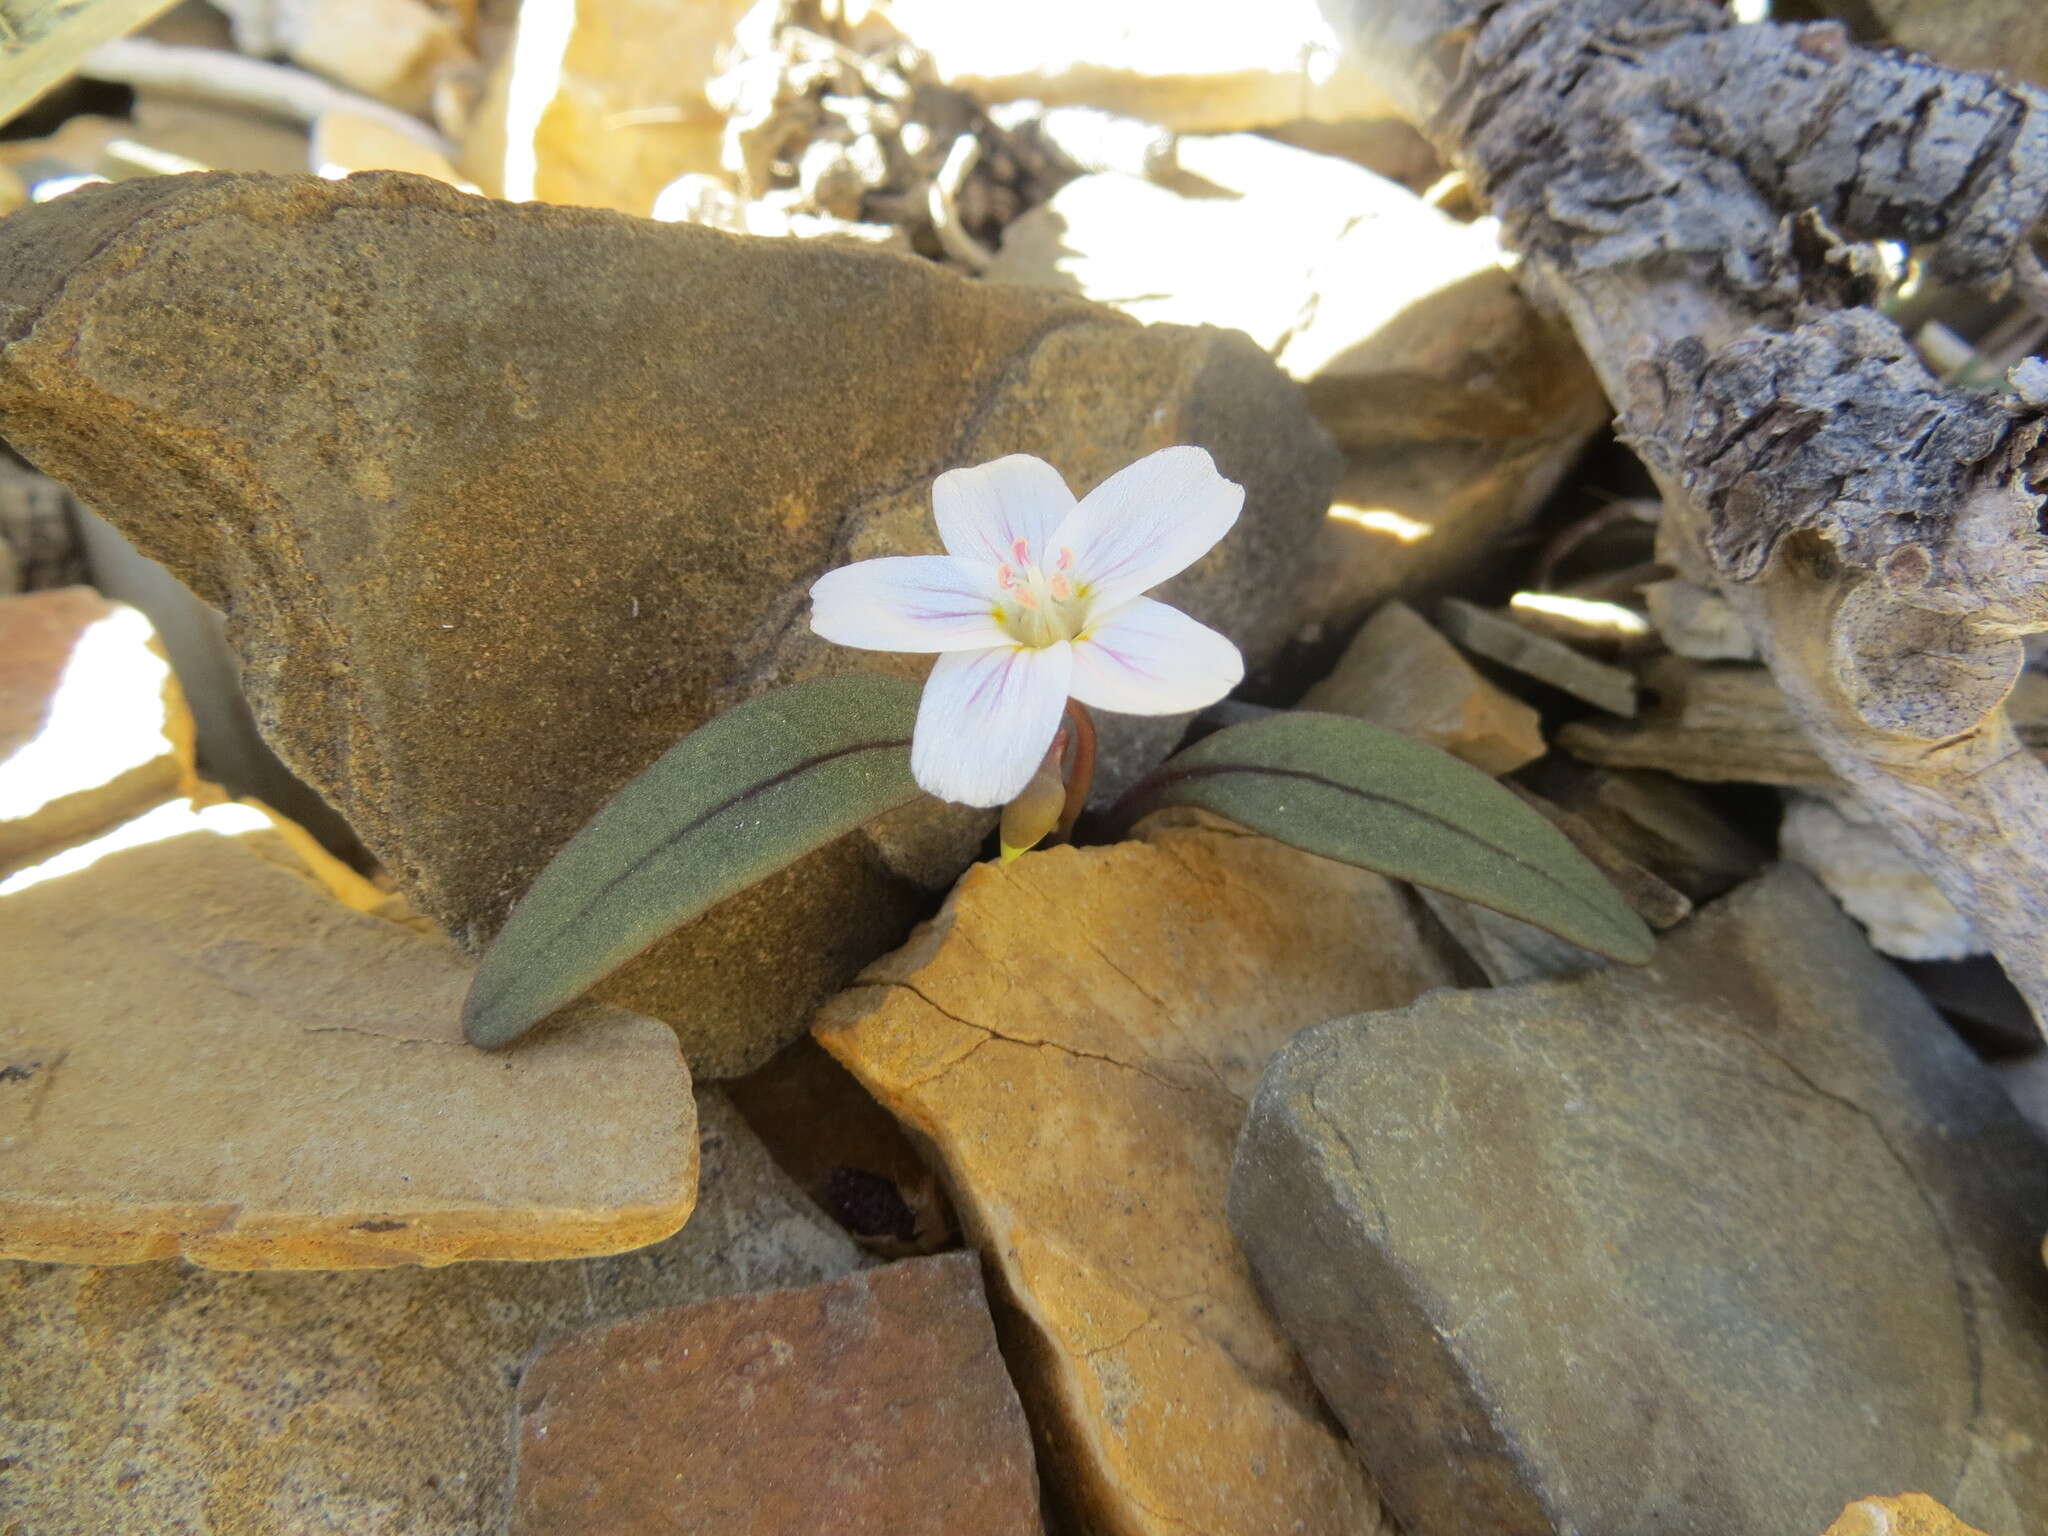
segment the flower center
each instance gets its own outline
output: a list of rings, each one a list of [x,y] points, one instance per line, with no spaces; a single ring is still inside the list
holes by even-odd
[[[1090,607],[1087,592],[1071,578],[1072,549],[1062,547],[1049,567],[1033,559],[1027,540],[1019,538],[1012,547],[1013,560],[998,567],[997,580],[1003,594],[996,609],[997,622],[1022,646],[1038,648],[1073,639],[1085,629]]]

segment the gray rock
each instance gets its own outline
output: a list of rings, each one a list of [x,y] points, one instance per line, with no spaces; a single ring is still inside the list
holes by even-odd
[[[1198,443],[1249,493],[1239,529],[1162,595],[1237,640],[1256,664],[1288,635],[1338,463],[1291,382],[1246,340],[1219,331],[1152,326],[1057,295],[975,283],[917,261],[815,241],[760,239],[576,208],[490,203],[422,178],[378,173],[349,179],[184,175],[102,186],[8,217],[0,236],[0,432],[227,614],[259,723],[282,757],[339,808],[418,908],[472,947],[488,939],[539,868],[611,793],[712,713],[778,681],[864,667],[920,676],[924,658],[848,653],[808,633],[806,591],[820,573],[849,559],[937,549],[928,486],[943,469],[1027,451],[1053,461],[1080,493],[1153,448]],[[927,805],[878,832],[854,835],[707,915],[612,978],[603,996],[676,1025],[693,1068],[713,1077],[745,1071],[802,1030],[815,1003],[902,935],[926,888],[951,883],[991,821]],[[1171,720],[1119,721],[1105,739],[1104,790],[1128,783],[1179,735]]]
[[[2048,1280],[2036,1257],[2048,1194],[2048,1157],[1979,1063],[1804,873],[1782,867],[1674,930],[1651,966],[1485,992],[1435,992],[1403,1011],[1359,1016],[1310,1029],[1276,1059],[1262,1083],[1237,1154],[1229,1212],[1266,1294],[1410,1536],[1635,1536],[1817,1531],[1851,1498],[1898,1487],[1927,1491],[1973,1524],[2013,1536],[2048,1530],[2048,1455],[2038,1433],[2048,1389]]]
[[[0,1531],[63,1536],[498,1536],[509,1518],[517,1383],[537,1344],[555,1334],[669,1305],[838,1277],[869,1261],[778,1172],[734,1111],[715,1093],[699,1097],[703,1161],[699,1206],[680,1234],[640,1251],[601,1259],[336,1273],[208,1273],[165,1260],[110,1268],[0,1263],[0,1468]]]

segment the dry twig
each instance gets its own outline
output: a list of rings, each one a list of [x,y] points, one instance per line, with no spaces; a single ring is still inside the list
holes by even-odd
[[[2042,1019],[2048,1010],[2048,770],[2020,746],[2002,706],[2023,664],[2022,636],[2048,628],[2048,541],[2042,530],[2048,369],[2017,369],[2010,394],[1945,391],[1874,303],[1880,271],[1863,239],[1908,241],[1941,279],[1995,293],[2032,277],[2022,257],[2048,203],[2048,95],[1849,44],[1840,26],[1739,26],[1707,0],[1333,0],[1364,57],[1485,195],[1524,257],[1524,281],[1565,312],[1606,383],[1624,434],[1656,475],[1681,548],[1741,611],[1814,745],[1973,922]]]

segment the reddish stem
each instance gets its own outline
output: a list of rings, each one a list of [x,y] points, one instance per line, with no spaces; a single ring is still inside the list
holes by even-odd
[[[1087,802],[1092,786],[1097,754],[1097,735],[1090,713],[1080,701],[1069,699],[1066,706],[1066,718],[1072,723],[1073,759],[1067,778],[1067,796],[1059,822],[1049,842],[1067,841]]]

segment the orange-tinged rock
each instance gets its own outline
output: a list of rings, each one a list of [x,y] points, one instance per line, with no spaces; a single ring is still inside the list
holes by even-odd
[[[1822,1536],[1987,1536],[1984,1532],[1966,1524],[1945,1507],[1924,1493],[1906,1493],[1891,1497],[1873,1497],[1852,1502]]]
[[[1247,1099],[1266,1059],[1300,1028],[1357,1007],[1395,1007],[1453,979],[1449,964],[1421,933],[1407,892],[1378,877],[1193,817],[1155,819],[1140,841],[1093,849],[1060,848],[970,870],[939,917],[822,1012],[816,1036],[936,1151],[958,1196],[964,1225],[1001,1283],[1022,1382],[1055,1492],[1078,1526],[1106,1536],[1185,1536],[1186,1532],[1368,1533],[1381,1529],[1377,1497],[1346,1443],[1331,1428],[1292,1349],[1260,1303],[1223,1217],[1230,1160]]]
[[[218,1269],[367,1268],[473,1259],[558,1259],[619,1252],[664,1238],[685,1223],[695,1199],[699,1151],[688,1075],[672,1032],[654,1021],[594,1005],[511,1053],[481,1053],[462,1040],[459,1007],[473,970],[451,946],[341,905],[257,809],[171,804],[0,882],[0,1258],[112,1264],[173,1256]]]
[[[194,724],[150,623],[141,613],[83,586],[0,597],[0,873],[135,815],[192,785]]]
[[[1512,772],[1544,755],[1545,747],[1538,711],[1481,676],[1452,643],[1405,603],[1394,601],[1384,604],[1355,636],[1334,670],[1305,695],[1303,708],[1351,715],[1408,734],[1496,775]]]

